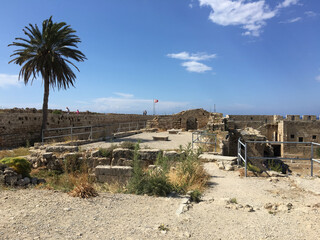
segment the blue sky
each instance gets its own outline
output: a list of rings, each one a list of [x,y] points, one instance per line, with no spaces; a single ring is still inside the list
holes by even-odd
[[[202,108],[213,111],[215,103],[217,111],[226,114],[320,114],[320,0],[148,0],[67,0],[13,0],[1,2],[0,15],[0,108],[24,107],[42,108],[43,88],[41,77],[26,86],[17,77],[20,67],[14,64],[8,64],[14,48],[7,46],[17,37],[24,37],[22,30],[29,23],[41,25],[42,21],[52,16],[55,22],[64,21],[77,31],[77,35],[82,39],[79,48],[88,58],[85,62],[76,64],[79,68],[75,88],[60,91],[51,89],[49,99],[49,108],[63,109],[67,106],[72,110],[123,113],[142,113],[145,109],[152,114],[153,99],[159,99],[155,110],[160,114],[169,114],[192,108]]]

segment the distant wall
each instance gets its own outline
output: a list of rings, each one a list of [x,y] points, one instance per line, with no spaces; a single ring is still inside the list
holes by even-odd
[[[25,145],[27,141],[31,142],[38,141],[42,138],[40,134],[42,119],[42,111],[34,109],[12,109],[8,110],[0,110],[0,149]],[[118,127],[117,123],[124,122],[129,122],[146,121],[151,119],[154,117],[147,115],[125,114],[100,114],[88,112],[82,112],[78,114],[74,113],[67,114],[65,111],[60,114],[56,114],[51,110],[49,110],[47,128],[57,128],[75,126],[105,125],[112,124],[114,128]]]
[[[152,120],[148,122],[148,126],[151,128],[167,129],[171,129],[171,128],[188,130],[191,129],[198,129],[205,128],[209,120],[210,114],[209,112],[203,109],[193,109],[191,110],[183,111],[179,113],[171,115],[167,115],[157,116]]]

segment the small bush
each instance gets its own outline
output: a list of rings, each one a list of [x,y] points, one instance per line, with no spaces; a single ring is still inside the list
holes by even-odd
[[[117,148],[118,146],[114,144],[113,143],[110,147],[106,148],[99,148],[99,155],[102,157],[112,158],[112,154],[113,150]]]
[[[134,150],[136,145],[136,143],[128,141],[124,141],[126,142],[122,142],[120,145],[121,148],[124,148]]]
[[[190,198],[192,202],[200,203],[199,202],[201,201],[201,197],[202,195],[200,191],[199,190],[195,190],[190,193]]]
[[[79,184],[69,193],[69,194],[74,197],[87,198],[99,196],[97,192],[91,184],[87,182],[83,182]]]
[[[237,199],[235,198],[231,198],[230,201],[230,203],[235,204],[237,204]]]
[[[164,171],[156,171],[158,170],[144,172],[141,166],[141,161],[140,163],[138,151],[139,149],[139,144],[136,144],[134,153],[133,168],[133,175],[128,184],[128,193],[134,193],[140,195],[144,194],[151,195],[161,196],[165,196],[172,191],[172,187],[168,180],[167,176],[165,175]]]
[[[64,160],[64,171],[68,173],[77,172],[86,172],[87,170],[86,161],[83,159],[81,154],[73,154],[71,155],[67,155],[65,159]]]
[[[29,149],[30,148],[21,147],[19,148],[18,148],[11,150],[4,150],[0,151],[0,159],[7,157],[14,157],[25,156],[30,154]]]
[[[263,171],[258,167],[256,166],[251,164],[251,163],[248,162],[247,167],[248,170],[256,173],[260,173]]]
[[[20,174],[24,177],[28,177],[30,176],[31,168],[31,163],[24,158],[18,157],[8,157],[6,158],[2,158],[4,159],[0,160],[0,163],[7,165],[9,167],[13,168],[16,172]]]
[[[52,113],[55,114],[62,114],[62,111],[60,110],[53,110]]]

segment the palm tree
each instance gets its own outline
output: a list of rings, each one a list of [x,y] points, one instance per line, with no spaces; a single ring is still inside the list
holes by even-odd
[[[10,57],[15,57],[8,63],[12,62],[21,66],[22,67],[19,73],[19,79],[23,78],[25,84],[27,84],[31,78],[31,84],[40,74],[44,85],[44,93],[42,113],[43,114],[41,131],[46,128],[48,112],[48,107],[49,87],[61,89],[67,89],[70,85],[74,86],[76,76],[70,67],[69,63],[79,71],[79,70],[69,59],[81,62],[87,58],[85,56],[81,51],[77,50],[77,43],[81,42],[79,37],[73,33],[77,32],[64,22],[56,23],[52,23],[52,16],[48,19],[43,21],[42,26],[42,32],[35,23],[35,25],[30,24],[23,29],[24,34],[27,36],[27,39],[21,38],[15,38],[16,42],[8,45],[19,47]]]

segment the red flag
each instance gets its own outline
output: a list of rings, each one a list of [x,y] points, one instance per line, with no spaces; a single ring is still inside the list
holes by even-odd
[[[154,103],[158,103],[158,100],[156,99],[154,99]]]

